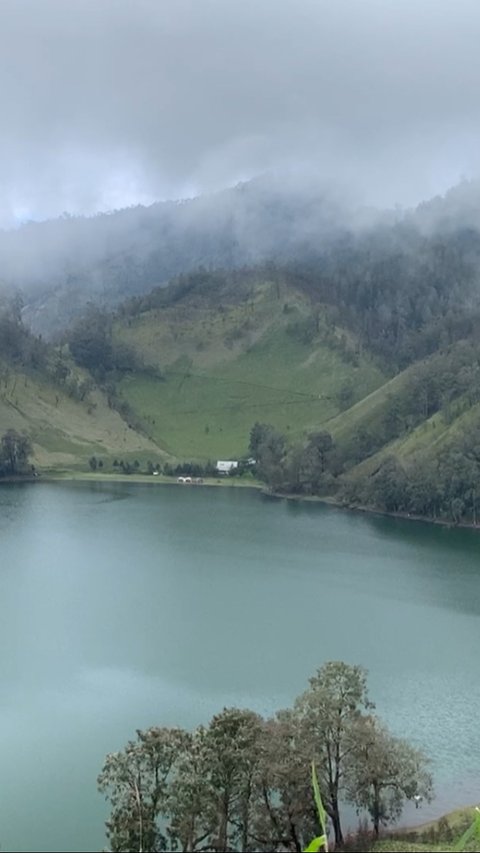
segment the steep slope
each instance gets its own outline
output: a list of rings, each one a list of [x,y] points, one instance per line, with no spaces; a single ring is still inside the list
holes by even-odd
[[[115,456],[127,460],[140,459],[162,460],[165,456],[151,441],[128,426],[118,413],[109,407],[103,394],[97,389],[92,390],[85,401],[74,400],[60,387],[41,375],[16,369],[10,365],[0,362],[0,435],[10,428],[26,433],[32,441],[34,452],[33,462],[41,468],[88,468],[88,458],[95,455],[107,461]]]
[[[152,438],[174,455],[203,458],[237,455],[247,452],[249,430],[255,421],[268,422],[287,434],[291,441],[297,440],[339,412],[342,391],[359,399],[382,383],[385,377],[372,359],[355,353],[355,342],[339,328],[332,330],[321,311],[313,316],[310,302],[293,288],[266,280],[258,280],[250,284],[246,300],[237,290],[226,290],[215,299],[201,298],[194,292],[172,305],[116,321],[114,337],[129,346],[149,371],[129,373],[119,384],[120,394],[147,426]]]

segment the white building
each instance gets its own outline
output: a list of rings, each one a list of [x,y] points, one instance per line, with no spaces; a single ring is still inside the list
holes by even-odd
[[[226,461],[218,460],[216,464],[216,469],[218,473],[223,474],[229,474],[233,470],[238,469],[238,461],[228,460]]]

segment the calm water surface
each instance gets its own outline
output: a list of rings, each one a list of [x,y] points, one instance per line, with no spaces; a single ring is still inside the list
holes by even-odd
[[[105,807],[95,787],[105,753],[121,748],[137,728],[157,724],[193,726],[227,705],[238,704],[266,713],[290,703],[319,664],[333,658],[368,666],[372,697],[393,730],[426,749],[434,758],[437,798],[431,807],[405,814],[407,821],[480,799],[480,534],[341,512],[318,505],[271,500],[249,490],[82,483],[0,487],[0,849],[12,851],[96,851],[103,847]]]

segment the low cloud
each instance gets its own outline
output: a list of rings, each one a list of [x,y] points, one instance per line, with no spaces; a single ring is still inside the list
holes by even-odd
[[[409,204],[444,189],[462,177],[480,173],[480,58],[480,5],[474,0],[350,0],[161,0],[41,0],[3,0],[0,11],[0,224],[70,212],[81,213],[215,190],[269,169],[301,168],[354,187],[370,204]]]

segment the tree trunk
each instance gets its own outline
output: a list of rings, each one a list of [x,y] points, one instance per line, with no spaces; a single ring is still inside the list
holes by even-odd
[[[379,824],[380,810],[379,795],[378,786],[374,783],[374,790],[373,813],[373,825],[375,837],[378,839],[379,835]]]
[[[143,822],[142,805],[142,801],[140,791],[138,784],[136,780],[134,780],[134,788],[135,796],[137,803],[139,823],[139,853],[143,853]]]
[[[227,845],[229,809],[229,805],[228,800],[224,800],[220,809],[219,818],[219,826],[217,847],[217,851],[222,852],[227,850]]]
[[[242,853],[248,853],[249,847],[250,810],[251,786],[250,779],[247,786],[247,789],[244,794],[244,799],[242,811],[243,813],[242,817],[241,842],[241,847]]]
[[[342,831],[341,827],[340,816],[338,807],[338,803],[334,802],[332,804],[332,811],[331,818],[333,826],[335,837],[335,845],[342,845],[344,840]]]
[[[297,853],[301,853],[302,847],[298,838],[296,829],[295,825],[291,819],[289,820],[290,828],[290,832],[293,843],[294,848]]]

